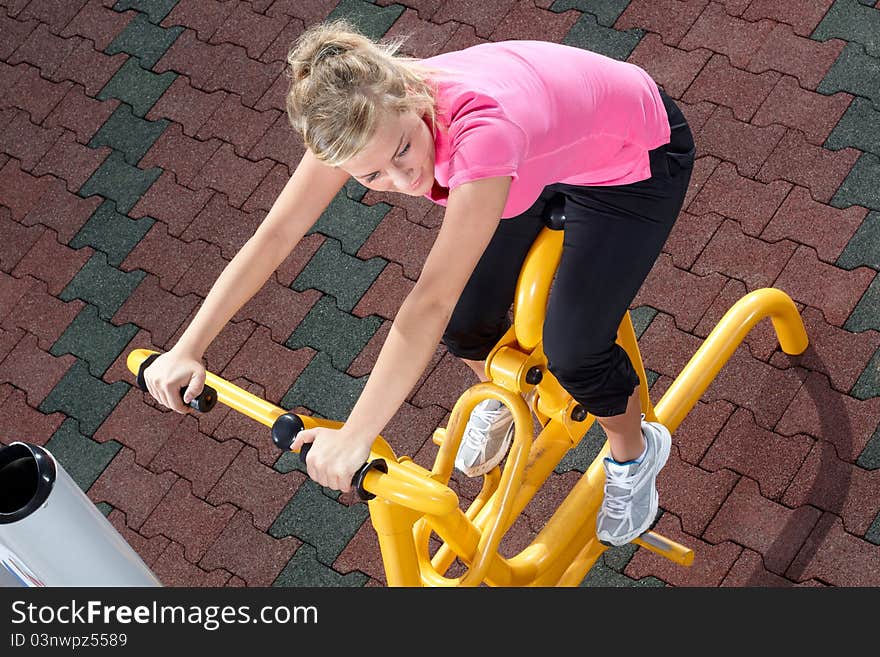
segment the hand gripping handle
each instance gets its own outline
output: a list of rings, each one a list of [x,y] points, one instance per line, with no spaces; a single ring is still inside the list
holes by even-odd
[[[304,427],[302,421],[296,414],[286,413],[276,419],[272,427],[272,438],[275,445],[285,451],[289,451],[296,436]],[[363,480],[367,473],[374,469],[384,473],[388,473],[388,466],[384,459],[375,459],[361,466],[355,473],[352,479],[352,485],[356,490],[359,497],[365,501],[375,498],[373,494],[363,488]],[[310,443],[304,443],[299,453],[300,462],[305,466],[308,452],[313,445]]]
[[[216,405],[217,399],[217,392],[212,387],[205,385],[201,394],[190,401],[188,405],[195,410],[202,412],[208,412]],[[144,377],[146,368],[161,354],[156,353],[149,356],[143,361],[139,368],[137,375],[137,385],[143,392],[148,392]],[[180,389],[181,399],[186,391],[186,386]]]

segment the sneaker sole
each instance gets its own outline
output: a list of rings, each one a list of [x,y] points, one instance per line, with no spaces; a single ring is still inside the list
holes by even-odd
[[[483,463],[477,466],[464,470],[458,469],[466,476],[471,477],[475,477],[483,475],[489,472],[493,469],[503,460],[507,453],[511,442],[515,427],[512,423],[506,434],[501,446],[494,456]]]
[[[656,475],[651,483],[652,487],[652,493],[649,516],[653,519],[646,527],[635,530],[625,535],[615,542],[599,539],[600,544],[610,547],[618,547],[626,544],[648,532],[656,525],[659,520],[660,515],[659,508],[659,495],[656,489]],[[660,466],[657,473],[664,467],[668,459],[671,449],[671,435],[669,441],[663,441],[661,445],[660,460]],[[664,426],[663,430],[668,432]]]

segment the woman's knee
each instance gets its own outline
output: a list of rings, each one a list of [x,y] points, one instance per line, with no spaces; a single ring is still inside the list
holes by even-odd
[[[467,322],[455,321],[454,316],[443,334],[442,342],[450,353],[462,359],[480,361],[486,358],[509,327],[509,321],[505,319],[494,322]]]
[[[569,347],[557,348],[550,346],[544,350],[548,360],[548,368],[567,392],[591,414],[601,417],[617,415],[624,412],[629,398],[639,383],[639,378],[626,353],[619,345],[615,344],[609,348],[587,352],[573,350]]]

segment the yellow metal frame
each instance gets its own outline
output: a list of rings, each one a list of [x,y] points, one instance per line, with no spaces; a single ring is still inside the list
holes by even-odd
[[[541,341],[543,320],[552,282],[561,254],[562,232],[544,228],[523,264],[517,287],[513,325],[487,358],[486,372],[490,380],[467,389],[454,405],[448,425],[435,431],[433,441],[440,446],[431,471],[419,466],[409,456],[398,456],[381,436],[377,437],[370,457],[386,460],[388,473],[371,470],[364,478],[362,488],[376,496],[368,502],[371,521],[378,537],[388,586],[578,586],[606,547],[595,537],[595,517],[603,496],[604,472],[601,463],[608,450],[607,443],[529,545],[510,558],[497,551],[506,532],[568,451],[578,444],[595,419],[584,412],[547,369]],[[642,410],[649,420],[658,420],[674,432],[752,327],[764,317],[770,317],[782,349],[789,354],[801,354],[809,342],[795,303],[781,290],[766,287],[743,296],[725,315],[656,405],[652,404],[637,341],[629,313],[621,320],[616,341],[626,350],[639,375]],[[487,398],[499,399],[512,410],[516,430],[505,462],[483,476],[481,493],[463,510],[458,496],[448,485],[467,419],[476,404]],[[206,383],[217,390],[218,401],[269,427],[286,411],[208,372]],[[695,556],[689,548],[652,531],[632,542],[687,567]],[[141,349],[130,352],[126,365],[137,374],[142,362],[154,352]],[[299,415],[306,429],[317,426],[339,427],[340,422]],[[456,559],[465,566],[463,574],[452,578],[447,574]],[[537,370],[542,374],[538,383],[529,383]],[[430,550],[432,537],[440,541],[438,549]],[[542,428],[535,437],[535,418]]]

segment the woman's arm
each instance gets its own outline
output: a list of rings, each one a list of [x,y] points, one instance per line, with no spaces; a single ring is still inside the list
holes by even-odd
[[[324,210],[348,179],[348,173],[321,163],[308,149],[296,169],[256,231],[224,269],[212,287],[194,318],[172,349],[154,362],[146,372],[145,381],[150,392],[160,403],[179,412],[188,411],[179,394],[180,387],[187,386],[185,399],[192,399],[200,393],[204,382],[204,368],[196,367],[209,345],[235,313],[256,293],[318,219]]]
[[[423,267],[419,280],[400,308],[364,389],[341,430],[316,429],[300,432],[293,446],[298,452],[303,442],[317,441],[310,451],[307,465],[310,477],[323,485],[347,492],[354,472],[367,460],[371,445],[403,403],[422,374],[435,351],[460,295],[496,229],[506,202],[510,181],[510,177],[498,177],[467,183],[451,191],[442,226]]]

